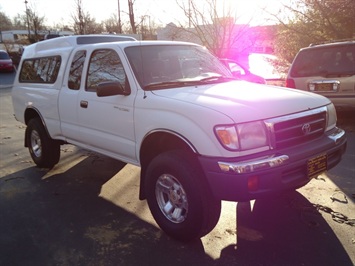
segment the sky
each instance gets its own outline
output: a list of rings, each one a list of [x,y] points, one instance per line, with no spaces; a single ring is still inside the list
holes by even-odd
[[[171,22],[177,23],[184,20],[183,14],[180,8],[177,6],[176,1],[188,1],[186,0],[135,0],[134,5],[136,22],[143,16],[148,17],[158,25],[164,26]],[[63,25],[72,25],[72,16],[75,12],[75,0],[27,0],[29,7],[37,12],[40,17],[45,17],[45,25],[52,26],[56,24]],[[261,11],[261,7],[266,7],[269,11],[274,11],[278,10],[283,0],[217,0],[217,4],[222,3],[233,6],[233,10],[236,10],[236,17],[238,17],[238,23],[246,23],[251,20],[252,24],[258,25],[267,24],[267,19]],[[109,18],[118,12],[118,0],[82,0],[84,11],[89,13],[91,17],[96,19],[96,22],[100,22]],[[11,19],[18,14],[24,14],[26,9],[25,0],[0,0],[0,11],[4,13]],[[127,0],[120,0],[121,18],[122,21],[128,21],[128,17],[127,13],[128,9]],[[204,0],[196,0],[202,2]]]

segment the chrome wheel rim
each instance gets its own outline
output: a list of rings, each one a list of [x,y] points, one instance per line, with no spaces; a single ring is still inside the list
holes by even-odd
[[[33,152],[33,154],[37,157],[41,157],[42,152],[42,148],[41,141],[40,137],[37,131],[33,130],[31,133],[30,142],[31,148]]]
[[[186,193],[183,187],[179,181],[174,177],[170,175],[164,174],[159,177],[156,183],[156,187],[155,192],[158,205],[160,209],[166,218],[170,221],[174,223],[180,223],[184,222],[187,217],[188,211],[188,202]]]

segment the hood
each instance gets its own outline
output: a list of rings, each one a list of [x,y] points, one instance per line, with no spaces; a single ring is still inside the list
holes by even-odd
[[[154,94],[162,97],[166,97],[180,101],[187,102],[217,111],[223,113],[231,118],[237,123],[270,118],[291,114],[312,109],[329,104],[330,102],[327,98],[313,93],[280,87],[276,87],[242,81],[234,81],[224,83],[175,88],[171,89],[159,90],[153,91]]]

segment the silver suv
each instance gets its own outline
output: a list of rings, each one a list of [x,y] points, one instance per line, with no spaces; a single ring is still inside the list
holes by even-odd
[[[355,40],[350,41],[345,41],[314,45],[301,49],[295,58],[289,71],[286,83],[287,87],[314,92],[326,96],[337,106],[355,107]]]

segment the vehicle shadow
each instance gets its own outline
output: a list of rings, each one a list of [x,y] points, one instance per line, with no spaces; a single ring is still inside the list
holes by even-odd
[[[355,182],[353,182],[355,175],[354,167],[355,149],[355,107],[351,108],[344,108],[337,107],[337,126],[345,130],[347,137],[347,147],[346,151],[338,165],[329,171],[328,171],[327,175],[331,181],[335,183],[339,188],[341,192],[334,193],[334,199],[338,202],[342,203],[346,206],[348,203],[355,203]]]
[[[332,229],[324,219],[320,211],[300,193],[296,191],[291,192],[271,198],[256,200],[253,208],[249,202],[238,203],[237,210],[237,244],[226,247],[222,252],[217,265],[313,265],[354,265]]]
[[[206,252],[201,240],[186,244],[178,242],[168,237],[158,228],[139,217],[139,210],[128,211],[123,207],[113,203],[101,196],[102,188],[119,173],[124,171],[125,163],[91,153],[88,157],[63,172],[59,171],[70,161],[63,159],[59,165],[50,171],[33,167],[28,168],[0,178],[0,265],[208,265],[353,265],[334,233],[311,203],[298,192],[292,192],[285,196],[256,201],[251,212],[247,203],[238,203],[236,209],[238,220],[236,242],[224,248],[219,259],[213,260]],[[120,187],[113,187],[117,192],[114,197],[123,197],[126,193],[127,199],[120,200],[127,205],[138,200],[138,195],[130,196],[132,184],[123,182]]]
[[[201,240],[186,245],[178,242],[165,235],[159,228],[142,220],[136,215],[125,210],[99,196],[103,185],[125,166],[122,162],[98,155],[91,155],[63,173],[57,173],[61,165],[49,171],[35,167],[31,167],[0,178],[0,265],[173,265],[181,265],[188,261],[196,265],[208,265],[212,259],[205,254]],[[129,199],[130,202],[139,201],[137,193],[134,198]],[[120,194],[127,193],[127,189],[120,187]]]

